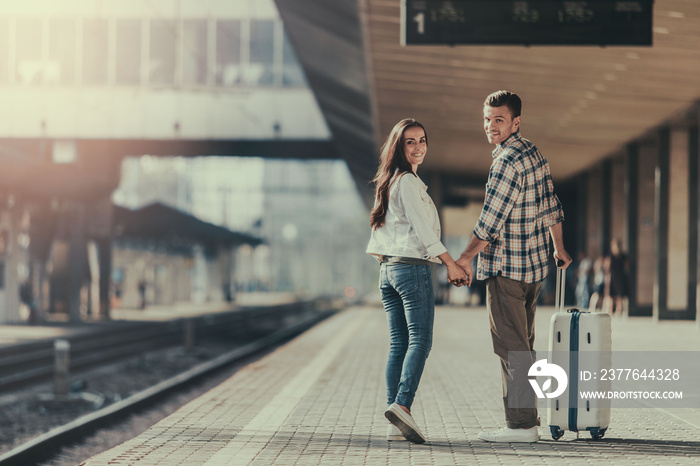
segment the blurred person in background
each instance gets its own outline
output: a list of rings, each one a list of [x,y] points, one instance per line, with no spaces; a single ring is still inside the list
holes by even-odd
[[[627,257],[622,248],[622,242],[618,239],[611,240],[611,254],[605,260],[605,296],[602,309],[612,315],[616,313],[622,315],[624,299],[628,296],[627,275]]]
[[[138,290],[140,302],[139,304],[139,308],[143,310],[146,308],[146,293],[147,285],[145,279],[141,279],[138,283]]]
[[[579,263],[576,272],[576,286],[575,291],[577,308],[582,309],[587,309],[590,303],[591,289],[591,284],[592,262],[583,251],[578,256]]]
[[[596,312],[598,305],[602,306],[605,289],[605,263],[606,261],[604,257],[597,257],[593,264],[593,289],[588,307],[591,312]]]
[[[366,252],[377,257],[380,263],[380,292],[389,327],[390,345],[386,369],[387,405],[385,416],[389,421],[387,440],[406,439],[415,443],[425,443],[425,438],[411,415],[411,408],[432,343],[434,315],[434,295],[430,264],[443,262],[447,268],[447,280],[452,284],[463,285],[466,278],[464,271],[457,265],[440,240],[441,232],[438,212],[427,192],[427,187],[417,175],[417,169],[424,161],[428,147],[428,138],[424,126],[413,119],[403,119],[395,125],[382,147],[379,167],[375,177],[375,203],[370,215],[371,236]]]

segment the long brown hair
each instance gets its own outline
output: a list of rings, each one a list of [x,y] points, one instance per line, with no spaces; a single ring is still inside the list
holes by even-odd
[[[389,196],[389,190],[395,172],[398,168],[397,176],[406,173],[413,173],[412,167],[406,158],[404,151],[403,140],[404,133],[408,128],[415,127],[419,127],[424,130],[426,145],[428,140],[424,126],[420,123],[413,119],[403,119],[396,124],[385,141],[382,147],[380,157],[380,164],[377,172],[372,182],[375,182],[375,205],[370,214],[370,226],[374,229],[381,227],[384,223],[388,206]]]

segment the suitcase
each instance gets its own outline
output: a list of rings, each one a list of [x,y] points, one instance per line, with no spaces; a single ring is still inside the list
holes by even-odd
[[[579,398],[579,389],[585,385],[586,390],[609,391],[612,387],[612,381],[589,377],[583,382],[582,366],[589,368],[610,368],[612,355],[611,318],[607,313],[587,312],[576,309],[569,309],[564,313],[564,295],[565,279],[564,270],[557,267],[556,297],[555,302],[556,311],[551,320],[549,349],[551,362],[563,368],[569,376],[568,387],[558,398],[548,398],[548,422],[552,437],[556,440],[563,436],[565,430],[576,432],[589,431],[592,439],[599,439],[603,437],[610,424],[610,400],[596,399],[597,400]]]

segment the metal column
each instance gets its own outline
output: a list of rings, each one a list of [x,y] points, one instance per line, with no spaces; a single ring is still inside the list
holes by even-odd
[[[104,319],[110,319],[110,293],[112,273],[112,237],[104,238],[94,239],[98,249],[99,265],[99,299],[100,305],[99,314],[99,318]]]
[[[602,182],[601,225],[601,254],[605,256],[610,253],[611,232],[611,217],[612,207],[611,190],[612,168],[612,162],[610,159],[606,159],[602,164]]]
[[[572,215],[573,221],[571,224],[573,224],[576,232],[574,250],[577,252],[584,252],[587,256],[586,239],[586,212],[588,201],[586,193],[587,193],[587,176],[584,174],[577,177],[575,182],[577,190],[576,195],[576,206]],[[565,211],[565,216],[569,213]]]
[[[82,321],[81,310],[82,301],[81,290],[85,282],[87,259],[87,245],[85,231],[85,205],[80,202],[71,202],[65,212],[69,219],[70,223],[68,228],[70,249],[69,250],[69,271],[68,312],[70,322],[73,323]]]
[[[627,239],[629,262],[628,315],[632,316],[638,315],[637,304],[637,271],[639,215],[639,193],[638,189],[639,179],[638,159],[639,155],[639,145],[636,141],[627,145],[626,158],[626,165],[627,173],[625,186],[626,190]]]
[[[670,172],[670,127],[662,127],[658,129],[657,150],[657,162],[655,176],[655,251],[656,257],[653,302],[653,316],[655,320],[667,318],[668,310],[668,256],[669,222]]]
[[[700,133],[697,125],[688,129],[688,178],[689,182],[688,187],[689,202],[688,247],[688,272],[687,317],[690,319],[696,319],[697,313],[697,304],[698,266],[700,262],[698,255],[699,226],[700,214],[698,180],[700,176],[700,165],[698,161],[699,153],[699,141]]]

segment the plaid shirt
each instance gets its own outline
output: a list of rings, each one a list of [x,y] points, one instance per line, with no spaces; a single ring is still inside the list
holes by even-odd
[[[520,132],[515,132],[495,149],[487,183],[484,205],[473,234],[481,240],[489,242],[479,255],[477,278],[481,280],[498,275],[530,284],[542,281],[547,276],[549,249],[549,227],[565,220],[561,204],[554,191],[548,162],[531,142],[520,137]]]

